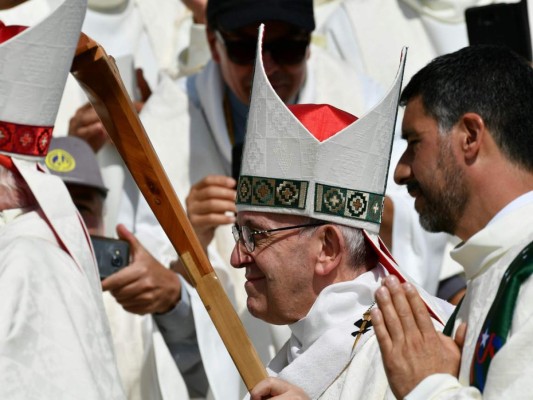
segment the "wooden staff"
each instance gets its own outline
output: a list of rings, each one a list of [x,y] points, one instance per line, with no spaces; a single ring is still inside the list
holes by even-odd
[[[117,68],[114,62],[96,42],[82,34],[76,52],[71,71],[86,93],[120,154],[148,203],[180,257],[192,281],[239,372],[249,391],[261,380],[268,376],[242,324],[228,298],[199,242],[193,229],[149,140],[122,82]]]

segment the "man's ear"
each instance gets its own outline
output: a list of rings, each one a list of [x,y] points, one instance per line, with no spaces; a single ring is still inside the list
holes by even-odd
[[[219,64],[220,60],[220,55],[217,46],[217,42],[218,42],[214,31],[208,27],[206,29],[206,34],[207,40],[210,50],[212,59]]]
[[[315,268],[315,273],[320,276],[324,276],[328,275],[338,267],[342,259],[342,250],[345,247],[344,238],[338,227],[331,225],[325,225],[318,228],[315,234],[319,241],[319,250],[316,261]]]
[[[465,161],[469,164],[473,162],[477,157],[479,153],[485,137],[487,128],[482,117],[475,113],[465,113],[460,120],[462,131],[460,146],[464,156]]]

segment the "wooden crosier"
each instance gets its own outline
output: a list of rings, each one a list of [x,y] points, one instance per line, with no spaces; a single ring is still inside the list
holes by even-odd
[[[180,257],[192,281],[239,372],[249,391],[261,380],[268,376],[240,320],[234,310],[196,236],[163,168],[148,138],[123,84],[114,62],[96,42],[82,34],[76,52],[71,71],[84,90],[141,191]]]

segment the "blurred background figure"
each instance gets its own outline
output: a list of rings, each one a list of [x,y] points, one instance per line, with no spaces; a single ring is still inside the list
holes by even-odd
[[[186,386],[159,333],[148,329],[143,333],[143,327],[151,324],[151,313],[165,311],[177,303],[179,296],[179,282],[175,273],[162,266],[152,257],[122,224],[117,228],[118,236],[129,243],[131,259],[125,260],[126,269],[122,275],[126,277],[128,290],[112,294],[113,281],[117,276],[107,277],[107,272],[104,265],[100,265],[101,269],[102,284],[107,291],[103,293],[104,305],[110,324],[119,370],[128,399],[186,399],[188,395]],[[76,137],[53,137],[45,163],[51,173],[60,177],[64,182],[91,235],[104,236],[104,227],[105,201],[108,190],[104,184],[94,152],[86,142]],[[121,249],[119,241],[109,238],[104,243],[112,248]],[[96,259],[102,262],[110,258],[97,252]],[[121,296],[123,305],[117,302],[114,296]],[[100,248],[95,243],[95,251]],[[96,241],[102,239],[92,238]]]
[[[117,369],[108,325],[103,308],[97,269],[86,229],[62,181],[46,172],[40,161],[47,153],[62,92],[72,61],[85,11],[85,2],[81,0],[64,0],[49,14],[41,14],[39,23],[29,28],[0,24],[0,62],[2,69],[0,76],[0,176],[0,288],[3,297],[0,306],[0,373],[3,378],[0,387],[0,398],[17,400],[37,398],[125,399]]]

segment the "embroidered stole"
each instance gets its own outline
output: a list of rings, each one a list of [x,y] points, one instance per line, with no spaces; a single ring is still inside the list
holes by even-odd
[[[533,241],[529,245],[524,248],[512,262],[503,276],[494,301],[489,311],[479,334],[474,353],[470,375],[470,384],[476,387],[483,393],[489,368],[492,360],[496,354],[505,343],[511,327],[514,310],[521,284],[533,273]],[[452,334],[456,316],[460,305],[459,304],[447,323],[443,333],[449,336]]]

